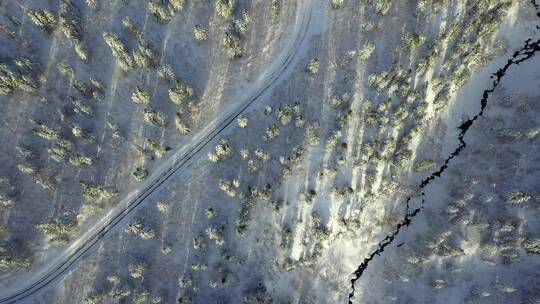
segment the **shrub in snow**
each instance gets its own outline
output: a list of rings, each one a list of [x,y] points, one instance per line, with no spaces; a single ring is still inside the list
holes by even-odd
[[[169,0],[168,2],[169,8],[170,10],[179,11],[183,9],[185,2],[185,0]]]
[[[116,288],[112,289],[109,293],[109,295],[112,299],[119,300],[128,297],[131,293],[131,289],[130,291],[129,287],[125,287],[121,288]]]
[[[8,96],[13,94],[15,91],[32,92],[37,88],[37,86],[32,79],[27,76],[18,75],[11,71],[6,65],[0,63],[0,95],[4,95]]]
[[[531,200],[534,196],[534,194],[521,191],[512,191],[505,195],[504,200],[507,203],[513,205],[529,202],[527,201]]]
[[[339,95],[334,95],[331,97],[329,102],[331,107],[333,108],[337,108],[341,105],[342,105],[345,100],[346,95],[345,94],[341,96]]]
[[[427,4],[427,0],[418,0],[416,7],[416,14],[418,14],[418,15],[424,12],[426,8]]]
[[[0,179],[0,207],[9,207],[13,205],[13,196],[11,192],[13,191],[13,187],[10,182],[6,179],[1,178],[3,179]],[[0,235],[4,233],[4,231],[0,225]]]
[[[47,10],[30,10],[26,5],[21,5],[21,7],[28,16],[33,24],[41,30],[49,34],[53,32],[56,28],[57,24],[57,20],[54,14]]]
[[[162,254],[167,255],[169,255],[173,251],[171,246],[169,245],[163,245],[162,244],[161,249]]]
[[[246,236],[251,222],[251,217],[250,219],[249,215],[243,216],[245,215],[241,215],[236,221],[236,227],[235,231],[238,237],[242,237],[242,238]]]
[[[350,109],[347,110],[337,115],[337,119],[341,127],[344,128],[350,121],[353,116],[354,112]]]
[[[180,134],[185,135],[189,133],[191,129],[190,128],[188,124],[183,120],[180,112],[177,112],[176,114],[175,121],[175,125]]]
[[[433,51],[428,55],[419,60],[417,65],[416,68],[416,73],[419,75],[424,75],[435,63],[435,62],[439,57],[440,53],[437,51]]]
[[[145,45],[139,45],[137,51],[133,52],[133,58],[134,62],[137,66],[141,68],[148,69],[156,67],[159,62],[159,56],[155,50],[154,51],[150,43]]]
[[[72,165],[77,166],[83,166],[81,165],[89,166],[93,164],[93,159],[87,156],[86,156],[79,154],[75,154],[69,158],[69,161]]]
[[[242,115],[240,115],[237,120],[237,122],[240,128],[244,128],[247,127],[248,123],[248,118]]]
[[[150,96],[147,92],[143,91],[140,87],[137,86],[132,94],[132,100],[134,103],[141,104],[149,104],[150,102]]]
[[[248,167],[248,171],[252,173],[258,171],[259,167],[258,163],[254,160],[250,159],[252,160],[248,160],[247,167]]]
[[[223,238],[223,228],[221,227],[212,226],[208,228],[207,228],[205,232],[209,239],[213,240],[218,246],[222,246],[224,243],[225,242]]]
[[[37,172],[38,168],[34,166],[21,163],[17,164],[17,169],[23,173],[29,174],[33,174]]]
[[[414,171],[417,172],[423,172],[429,170],[434,167],[435,163],[433,160],[429,159],[425,159],[416,163],[415,164],[413,168]]]
[[[104,91],[105,85],[98,79],[93,76],[86,82],[82,82],[75,80],[73,86],[79,93],[88,98],[92,98],[98,101],[102,100],[104,96]]]
[[[138,264],[133,264],[129,265],[129,271],[131,276],[136,279],[142,278],[145,270],[147,266],[141,263],[136,263]]]
[[[121,138],[122,136],[121,132],[120,131],[120,126],[119,128],[118,124],[111,122],[107,122],[108,127],[111,129],[112,134],[111,134],[113,138]]]
[[[280,133],[279,126],[278,128],[277,124],[272,124],[271,126],[266,129],[266,139],[271,140],[275,139]]]
[[[54,186],[54,179],[53,181],[50,177],[43,175],[41,175],[37,174],[39,175],[34,175],[34,181],[39,185],[45,189],[48,190],[53,190]]]
[[[290,155],[286,157],[282,156],[280,156],[279,160],[281,165],[283,166],[283,170],[284,176],[289,176],[290,174],[291,167],[298,164],[302,161],[305,150],[306,149],[304,149],[300,147],[296,147]]]
[[[183,288],[187,288],[192,286],[192,279],[189,277],[182,277],[178,279],[178,285]]]
[[[95,9],[97,5],[98,1],[97,3],[98,0],[87,0],[85,1],[88,7],[92,9]]]
[[[182,10],[185,4],[185,0],[150,0],[148,3],[148,9],[156,18],[160,23],[167,23],[172,20],[176,13]]]
[[[143,112],[144,121],[148,123],[153,125],[162,127],[166,125],[166,116],[162,113],[155,110],[151,107],[147,107]]]
[[[20,145],[20,144],[15,147],[17,157],[20,158],[30,160],[35,159],[36,156],[34,151],[30,148],[24,145]],[[2,184],[1,181],[0,184]]]
[[[315,126],[310,126],[306,128],[306,139],[308,144],[312,146],[318,145],[320,141],[320,137],[317,130]]]
[[[80,184],[83,189],[83,195],[87,201],[100,201],[110,199],[116,196],[117,192],[116,190],[108,189],[102,186],[95,186],[82,181],[80,181]]]
[[[411,150],[407,148],[402,148],[395,152],[392,159],[392,165],[395,169],[400,170],[404,169],[405,165],[411,160],[413,154]]]
[[[223,46],[226,48],[228,56],[232,59],[239,58],[243,55],[243,51],[240,45],[240,39],[236,33],[234,32],[230,32],[230,31],[225,33],[225,37],[223,39]]]
[[[137,167],[135,171],[133,172],[133,176],[136,180],[140,182],[142,181],[149,175],[148,170],[142,167]]]
[[[182,105],[187,99],[192,97],[194,93],[193,88],[182,81],[183,80],[178,79],[180,80],[176,80],[175,87],[170,89],[169,90],[169,96],[172,102],[177,105]]]
[[[0,253],[0,269],[3,268],[27,268],[31,266],[32,262],[30,259],[27,259],[8,255],[4,252]]]
[[[266,201],[270,201],[271,185],[267,185],[265,189],[259,191],[259,190],[253,187],[249,187],[239,210],[239,217],[236,221],[236,227],[235,231],[238,237],[245,237],[250,226],[251,220],[251,209],[255,206],[257,199]]]
[[[246,148],[242,149],[241,149],[239,153],[240,153],[242,159],[247,159],[249,156],[249,150]]]
[[[344,0],[331,0],[331,5],[333,9],[338,9],[342,7],[344,3]]]
[[[281,0],[272,0],[271,3],[271,15],[274,20],[276,20],[279,16],[281,12]]]
[[[426,38],[424,35],[419,34],[410,32],[405,35],[403,39],[403,46],[405,49],[409,49],[412,51],[416,50],[417,48],[425,42]]]
[[[223,274],[221,278],[221,282],[223,285],[227,285],[231,283],[233,281],[233,277],[231,273],[227,272]]]
[[[57,65],[57,67],[58,71],[64,76],[71,78],[73,78],[75,73],[72,67],[65,63],[66,62],[62,62]]]
[[[195,250],[197,250],[201,251],[205,249],[206,245],[202,239],[198,238],[194,238],[193,241],[193,246]]]
[[[46,149],[48,153],[50,158],[58,162],[62,163],[66,162],[65,161],[69,156],[69,154],[71,150],[64,147],[55,143],[50,147]]]
[[[208,265],[206,264],[196,263],[192,263],[191,266],[192,269],[196,271],[206,270],[208,267]]]
[[[85,47],[82,44],[82,38],[81,34],[82,30],[82,16],[81,12],[77,6],[70,0],[61,0],[60,3],[60,12],[59,17],[60,29],[65,35],[72,43],[76,53],[81,60],[86,61],[89,59],[89,54]]]
[[[111,50],[114,56],[117,60],[120,66],[124,71],[128,71],[133,68],[133,60],[127,52],[123,43],[118,36],[114,33],[109,32],[105,32],[103,35],[104,40]]]
[[[375,9],[375,10],[378,14],[383,16],[386,15],[389,10],[391,4],[391,0],[372,0],[373,5]]]
[[[40,223],[35,225],[35,228],[42,232],[50,241],[57,243],[64,243],[69,241],[70,237],[74,232],[77,226],[76,220],[71,217],[62,215],[60,218],[54,218],[51,222],[45,223]]]
[[[360,51],[358,57],[361,60],[365,61],[369,59],[372,55],[375,49],[375,45],[373,42],[369,42],[364,45],[364,46]]]
[[[228,20],[232,18],[235,6],[235,1],[233,0],[216,0],[215,9],[217,14],[223,18]]]
[[[98,90],[102,91],[105,87],[104,83],[94,76],[92,76],[89,80],[90,85],[92,86],[94,90]]]
[[[112,275],[108,275],[106,278],[107,281],[114,285],[116,285],[120,283],[120,277],[117,275],[111,274]]]
[[[232,198],[236,196],[236,191],[234,186],[231,182],[220,180],[218,183],[219,189],[223,191],[226,195]]]
[[[133,235],[137,235],[143,239],[147,240],[155,238],[155,233],[152,229],[148,228],[145,228],[142,223],[136,222],[137,223],[132,223],[127,225],[127,227],[123,230],[128,234]]]
[[[162,158],[166,153],[166,152],[170,150],[171,148],[167,146],[163,146],[159,145],[159,143],[153,139],[147,138],[145,142],[145,145],[154,152],[156,158]]]
[[[540,256],[540,239],[525,239],[522,243],[523,248],[529,253],[539,254]]]
[[[317,58],[311,58],[306,68],[306,70],[309,74],[314,75],[318,73],[320,68],[320,66],[319,62]]]
[[[295,126],[298,128],[303,128],[305,126],[305,122],[304,118],[302,114],[297,114],[296,118],[295,119]]]
[[[189,102],[188,105],[188,112],[191,120],[194,121],[199,117],[200,113],[201,110],[199,105],[194,102]]]
[[[230,143],[226,140],[225,139],[221,139],[217,146],[215,148],[215,153],[219,156],[217,157],[223,158],[228,156],[232,154],[232,147]]]
[[[506,293],[512,293],[516,291],[516,288],[515,288],[511,285],[507,283],[503,283],[496,279],[496,281],[492,282],[491,285],[501,292]]]
[[[13,61],[17,67],[18,67],[22,70],[31,71],[35,70],[37,67],[37,65],[32,61],[28,58],[22,57],[18,57],[13,59]]]
[[[133,302],[136,304],[140,304],[145,303],[148,299],[150,295],[149,292],[143,289],[142,290],[138,290],[134,292],[133,298]]]
[[[256,149],[254,153],[256,156],[256,157],[260,159],[261,161],[266,162],[270,159],[270,154],[268,152],[261,149]]]
[[[233,153],[233,148],[229,141],[225,139],[221,139],[217,145],[215,147],[213,151],[209,152],[208,157],[210,161],[215,162],[222,160],[229,156]]]
[[[86,297],[83,301],[84,304],[101,304],[105,302],[107,298],[107,294],[103,293],[99,293],[94,295]]]
[[[237,19],[233,21],[235,32],[241,35],[246,33],[248,28],[251,24],[251,18],[246,10],[245,9],[242,13],[242,19]]]
[[[160,201],[156,203],[157,210],[158,209],[161,213],[168,213],[169,209],[169,205],[166,202]]]
[[[144,43],[144,37],[143,33],[142,33],[128,16],[126,16],[122,21],[123,26],[125,27],[128,32],[129,32],[136,38],[140,45]]]
[[[73,111],[78,114],[80,115],[87,116],[92,116],[93,113],[92,112],[91,108],[83,104],[81,100],[77,98],[71,96],[68,98],[73,107]]]
[[[305,202],[308,203],[312,203],[315,198],[317,194],[317,192],[313,189],[311,189],[305,192],[300,194],[300,199]]]
[[[280,246],[283,248],[290,248],[292,247],[293,239],[292,230],[290,226],[286,224],[285,224],[281,227],[281,231],[280,235],[281,239]]]
[[[206,29],[201,25],[197,24],[194,28],[194,36],[196,40],[201,41],[206,40],[208,36]]]
[[[291,122],[292,118],[292,107],[289,105],[280,105],[278,109],[276,114],[278,118],[283,125],[287,125]]]
[[[158,67],[157,72],[158,77],[169,82],[172,82],[176,80],[176,77],[174,72],[173,71],[171,66],[167,64],[165,64]]]
[[[346,186],[344,187],[336,187],[332,188],[331,193],[332,197],[334,201],[340,201],[350,196],[354,193],[354,191],[350,186]]]
[[[314,218],[313,220],[313,239],[317,241],[317,242],[314,249],[312,254],[314,259],[320,258],[322,255],[323,248],[321,242],[329,239],[332,232],[332,231],[320,223],[320,217],[316,222]]]
[[[206,210],[206,214],[209,220],[210,219],[217,217],[219,215],[219,211],[216,209],[211,207],[207,209]]]

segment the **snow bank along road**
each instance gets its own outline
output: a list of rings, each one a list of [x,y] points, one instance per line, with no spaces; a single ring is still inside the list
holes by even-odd
[[[234,100],[242,100],[230,105],[193,138],[190,143],[180,148],[150,176],[135,190],[130,193],[115,207],[89,229],[58,256],[40,269],[36,270],[33,275],[17,286],[0,294],[0,303],[15,303],[40,291],[72,267],[81,257],[95,246],[105,236],[116,227],[151,194],[171,176],[181,168],[185,166],[206,147],[228,126],[242,113],[275,85],[286,73],[294,68],[293,62],[300,58],[299,54],[306,48],[307,41],[306,37],[316,30],[312,25],[321,26],[320,18],[314,15],[323,14],[322,10],[313,9],[313,0],[304,0],[299,3],[298,13],[295,21],[293,33],[283,47],[284,51],[279,55],[278,60],[270,64],[268,68],[253,84],[247,92],[239,93]],[[311,22],[318,19],[317,23]]]

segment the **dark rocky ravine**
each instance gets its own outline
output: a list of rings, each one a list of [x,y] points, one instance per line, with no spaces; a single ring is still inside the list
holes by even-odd
[[[386,247],[392,243],[403,227],[408,227],[411,223],[413,218],[417,216],[424,207],[425,199],[425,193],[421,190],[426,187],[436,178],[440,177],[444,171],[448,168],[450,161],[456,157],[464,150],[467,145],[464,138],[467,132],[473,125],[475,121],[483,115],[490,96],[499,85],[509,68],[514,65],[518,65],[523,62],[530,59],[535,56],[536,52],[540,51],[540,39],[534,41],[530,37],[521,49],[515,52],[505,65],[499,69],[491,77],[493,80],[491,88],[484,90],[480,103],[481,107],[479,112],[472,118],[465,121],[458,127],[460,131],[458,137],[459,143],[455,150],[447,157],[442,166],[436,171],[432,173],[418,185],[421,198],[422,198],[420,207],[410,210],[410,200],[419,194],[413,195],[406,198],[406,213],[402,221],[397,224],[395,230],[378,243],[377,248],[366,257],[354,272],[354,276],[351,280],[351,291],[348,298],[350,304],[353,304],[352,300],[355,292],[355,284],[362,276],[370,263],[376,256],[380,256],[384,251]],[[540,5],[537,4],[535,0],[530,1],[537,10],[537,16],[540,17]],[[536,27],[540,30],[540,25]],[[400,242],[399,246],[403,245]]]

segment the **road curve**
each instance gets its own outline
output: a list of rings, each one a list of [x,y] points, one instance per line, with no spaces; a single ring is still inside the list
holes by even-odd
[[[72,243],[62,254],[34,274],[22,287],[0,296],[0,304],[14,303],[24,299],[40,291],[63,274],[115,227],[134,210],[150,195],[172,175],[186,165],[242,113],[280,80],[287,70],[291,67],[291,63],[296,56],[307,35],[312,24],[313,10],[312,0],[306,0],[301,2],[298,16],[295,23],[295,33],[287,44],[287,51],[260,76],[250,93],[242,94],[244,101],[224,110],[221,115],[211,122],[193,138],[191,143],[179,149],[148,178],[140,184],[139,189],[130,193],[115,207],[79,238]]]

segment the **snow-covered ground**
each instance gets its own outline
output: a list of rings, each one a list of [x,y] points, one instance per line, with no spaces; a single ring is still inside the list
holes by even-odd
[[[156,21],[145,6],[127,7],[120,3],[100,3],[92,10],[82,2],[71,2],[83,11],[85,31],[96,36],[91,64],[70,68],[76,72],[66,79],[59,70],[61,64],[82,64],[72,52],[70,43],[64,39],[61,46],[53,46],[55,53],[49,55],[44,78],[43,91],[40,97],[45,104],[37,104],[34,96],[14,96],[6,100],[2,116],[5,126],[2,130],[6,141],[2,171],[11,184],[16,184],[15,194],[17,202],[3,213],[8,231],[5,241],[17,240],[31,244],[22,255],[33,256],[32,264],[38,266],[57,256],[60,249],[75,240],[113,207],[122,207],[117,201],[130,195],[144,187],[131,176],[136,167],[148,168],[150,174],[158,175],[161,168],[180,155],[184,147],[196,141],[230,112],[236,109],[277,76],[297,44],[305,17],[303,6],[283,5],[279,17],[270,19],[270,4],[257,3],[236,5],[237,14],[249,12],[252,20],[267,18],[269,24],[250,22],[250,31],[243,38],[244,55],[238,60],[229,60],[222,44],[224,33],[229,27],[228,21],[218,18],[213,6],[188,4],[177,17],[165,25]],[[114,31],[125,33],[124,40],[129,41],[129,32],[121,27],[127,16],[154,45],[160,44],[159,64],[169,64],[177,77],[194,88],[193,103],[199,113],[191,125],[192,132],[182,136],[175,127],[175,106],[169,99],[167,91],[170,85],[157,78],[155,71],[140,70],[126,74],[120,71],[102,37],[101,32]],[[87,137],[73,139],[86,151],[82,155],[92,157],[95,163],[88,167],[78,168],[69,164],[58,164],[47,155],[46,147],[32,131],[37,126],[28,119],[40,120],[71,140],[73,126],[81,126]],[[93,113],[91,117],[80,117],[68,105],[68,96],[79,97],[73,89],[77,81],[82,83],[92,76],[107,84],[87,106]],[[150,104],[168,117],[165,128],[143,122],[143,108],[131,101],[135,86],[147,92],[152,89]],[[115,199],[104,203],[84,200],[79,181],[116,191]],[[15,40],[27,44],[35,43],[35,48],[48,46],[39,32],[22,13],[21,31]],[[68,233],[59,237],[60,241],[50,245],[32,226],[59,222]],[[156,161],[148,160],[158,158],[148,147],[147,137],[172,150]],[[16,18],[23,10],[15,3],[6,2],[1,4],[6,18]],[[192,36],[195,24],[201,24],[208,30],[208,38],[200,43]],[[28,161],[16,156],[15,145],[21,145],[34,153]],[[49,179],[53,185],[48,191],[32,181],[32,175]],[[36,172],[28,175],[16,173],[18,162],[34,168]],[[17,44],[7,39],[5,54],[11,56],[17,48]],[[112,136],[109,123],[118,124],[120,136]],[[49,9],[53,12],[59,7],[41,7],[28,3],[29,9]],[[184,113],[191,110],[186,101],[177,111]],[[40,60],[39,54],[33,53],[31,59]],[[36,108],[43,108],[38,115],[33,113]],[[277,42],[285,48],[272,48]],[[59,30],[52,35],[63,37]],[[29,40],[27,35],[39,36]],[[138,147],[142,147],[143,152],[137,152]],[[65,52],[63,57],[56,52]]]
[[[482,92],[491,85],[490,77],[529,38],[540,39],[539,21],[532,3],[516,1],[326,1],[309,0],[290,3],[275,1],[237,2],[234,19],[241,20],[245,8],[253,21],[241,38],[244,56],[230,61],[222,44],[223,34],[233,25],[213,10],[217,3],[188,2],[167,25],[160,24],[136,1],[101,2],[93,9],[80,3],[85,22],[83,45],[96,41],[94,64],[82,64],[58,29],[46,40],[11,1],[0,5],[3,13],[19,12],[22,21],[17,37],[0,48],[4,57],[28,42],[45,41],[44,49],[51,43],[49,55],[39,47],[33,58],[48,58],[49,78],[37,93],[18,93],[1,99],[7,105],[1,113],[5,127],[0,135],[10,143],[3,147],[1,174],[13,181],[18,203],[2,211],[5,242],[0,257],[23,251],[19,261],[32,260],[32,266],[0,268],[0,296],[8,296],[46,277],[64,261],[74,262],[20,303],[339,303],[348,301],[352,273],[386,235],[392,232],[405,215],[405,198],[412,195],[411,208],[419,207],[418,184],[439,166],[457,145],[458,125],[479,111]],[[467,148],[424,191],[425,207],[382,254],[374,258],[355,286],[354,303],[533,303],[538,300],[537,290],[539,241],[538,207],[539,59],[534,58],[512,67],[489,99],[485,112],[466,135]],[[66,109],[74,79],[60,78],[56,65],[68,61],[80,79],[100,74],[107,86],[101,101],[95,101],[95,116],[87,120],[95,140],[83,144],[97,149],[98,163],[79,169],[50,160],[45,148],[31,163],[53,165],[57,188],[46,195],[30,177],[41,175],[18,173],[15,144],[35,145],[40,138],[30,131],[37,126],[27,118],[39,119],[63,130],[74,122],[72,105]],[[170,63],[176,75],[194,88],[200,115],[187,135],[179,135],[166,81],[158,79],[156,69],[122,72],[100,34],[105,31],[118,32],[129,50],[135,50],[138,42],[121,24],[125,14],[143,29],[144,37],[160,47],[160,64]],[[130,101],[135,86],[151,93],[151,105],[170,116],[163,128],[143,122],[140,105]],[[91,206],[99,210],[87,216],[78,180],[118,190],[114,197]],[[67,239],[56,243],[33,228],[39,223],[48,223],[72,217],[78,220],[76,228],[65,232]],[[172,149],[159,159],[142,161],[132,147],[151,136]],[[112,131],[105,125],[113,118],[121,126],[123,144],[111,147]],[[207,41],[195,41],[192,30],[197,23],[208,27]],[[140,183],[131,174],[142,162],[150,174]],[[96,238],[89,238],[119,214],[126,215]],[[134,200],[151,185],[158,186],[131,209]],[[191,156],[180,168],[169,172],[172,163],[186,155]],[[193,111],[187,101],[178,110],[181,117]],[[77,248],[86,249],[80,258],[68,259]],[[271,18],[274,3],[281,3],[281,13]],[[110,62],[100,68],[96,61]],[[50,11],[62,10],[52,4]]]

